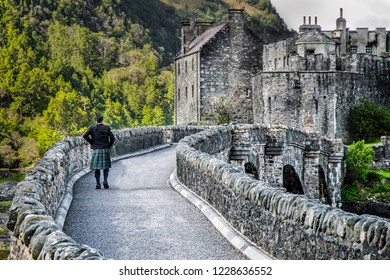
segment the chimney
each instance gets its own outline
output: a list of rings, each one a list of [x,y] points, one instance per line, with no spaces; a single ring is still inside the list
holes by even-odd
[[[303,16],[303,24],[306,25],[306,16]]]
[[[311,16],[309,16],[309,25],[311,25]]]
[[[317,15],[315,18],[315,25],[317,25]]]
[[[340,18],[343,18],[343,8],[340,8]]]
[[[196,29],[196,36],[200,36],[201,35],[210,28],[212,27],[214,22],[208,21],[200,21],[195,23]]]
[[[189,48],[189,44],[191,40],[191,25],[190,21],[183,21],[181,24],[181,38],[182,50],[182,54],[184,54],[188,52]]]

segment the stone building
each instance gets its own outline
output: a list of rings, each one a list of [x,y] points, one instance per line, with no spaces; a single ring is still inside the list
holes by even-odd
[[[182,48],[175,60],[175,124],[197,123],[201,121],[215,119],[216,115],[215,106],[217,102],[224,102],[234,108],[232,118],[243,123],[253,123],[253,109],[251,90],[251,76],[262,69],[262,41],[249,30],[243,10],[230,9],[228,13],[228,22],[215,26],[207,22],[195,22],[196,32],[194,39],[192,24],[188,22],[182,22]]]
[[[346,22],[341,8],[335,31],[322,31],[316,17],[313,25],[310,16],[307,24],[306,17],[298,35],[284,40],[264,45],[263,52],[263,70],[252,77],[254,122],[269,124],[282,124],[312,132],[316,132],[331,138],[341,138],[348,141],[346,131],[348,114],[351,108],[358,105],[363,99],[390,107],[389,93],[390,71],[390,32],[378,27],[375,31],[369,31],[365,28],[352,31],[346,28]]]
[[[313,23],[311,17],[300,26],[298,34],[280,41],[264,44],[249,31],[233,32],[227,30],[246,30],[242,10],[234,10],[230,12],[229,22],[210,29],[189,43],[183,38],[183,48],[175,62],[176,84],[175,119],[177,124],[196,122],[210,118],[215,110],[213,108],[220,97],[224,96],[232,102],[233,121],[248,123],[280,124],[310,132],[315,132],[330,138],[340,138],[348,140],[346,132],[348,112],[363,99],[390,107],[390,32],[381,27],[372,32],[365,28],[359,28],[355,31],[349,30],[341,8],[340,16],[336,21],[336,30],[323,32],[315,17]],[[193,73],[188,71],[186,65],[194,65],[194,60],[196,67]]]

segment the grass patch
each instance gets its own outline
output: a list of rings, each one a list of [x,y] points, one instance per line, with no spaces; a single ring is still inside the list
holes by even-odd
[[[0,207],[10,207],[12,205],[12,201],[0,201]]]
[[[21,173],[19,174],[17,174],[11,177],[6,178],[2,179],[0,179],[0,184],[3,183],[11,181],[15,182],[19,182],[24,180],[26,175],[27,174]]]
[[[373,172],[374,172],[380,176],[385,179],[390,179],[390,171],[380,170],[373,170]]]
[[[9,208],[11,207],[12,203],[12,201],[0,201],[0,213],[3,213],[8,214],[9,212]]]
[[[342,201],[349,201],[366,202],[374,200],[380,202],[389,203],[390,199],[390,171],[376,170],[370,170],[367,175],[366,181],[364,183],[360,183],[356,182],[349,186],[344,186],[341,190],[341,197]]]

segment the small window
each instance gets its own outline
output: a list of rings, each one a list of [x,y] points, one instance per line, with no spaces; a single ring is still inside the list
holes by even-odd
[[[179,76],[180,74],[180,63],[177,64],[177,70]]]
[[[189,88],[185,87],[185,94],[186,100],[188,97],[188,89]]]
[[[187,60],[186,62],[185,60],[185,72],[187,75],[188,69]]]
[[[194,97],[194,85],[192,85],[192,97]]]
[[[294,80],[294,89],[300,89],[301,87],[301,85],[300,80]]]
[[[269,113],[272,113],[272,102],[271,97],[268,97],[268,109]]]
[[[350,52],[353,53],[357,53],[357,46],[351,46],[350,48]]]
[[[315,54],[315,49],[306,49],[306,54]]]
[[[372,54],[373,52],[373,48],[370,46],[366,46],[366,53],[368,54]]]
[[[178,89],[178,100],[180,100],[180,89]]]
[[[192,59],[192,70],[193,72],[195,68],[194,67],[194,59]]]

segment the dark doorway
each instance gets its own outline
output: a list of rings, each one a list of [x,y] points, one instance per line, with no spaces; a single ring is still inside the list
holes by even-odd
[[[258,170],[255,167],[252,163],[248,162],[244,164],[245,172],[254,176],[254,178],[258,180],[259,178]]]
[[[331,201],[329,193],[327,183],[326,185],[326,180],[325,173],[322,167],[320,165],[319,167],[318,173],[319,177],[319,185],[320,199],[321,203],[331,205],[332,202]]]
[[[290,165],[286,165],[283,169],[283,186],[288,192],[296,194],[304,194],[303,188],[299,178],[294,168]]]

